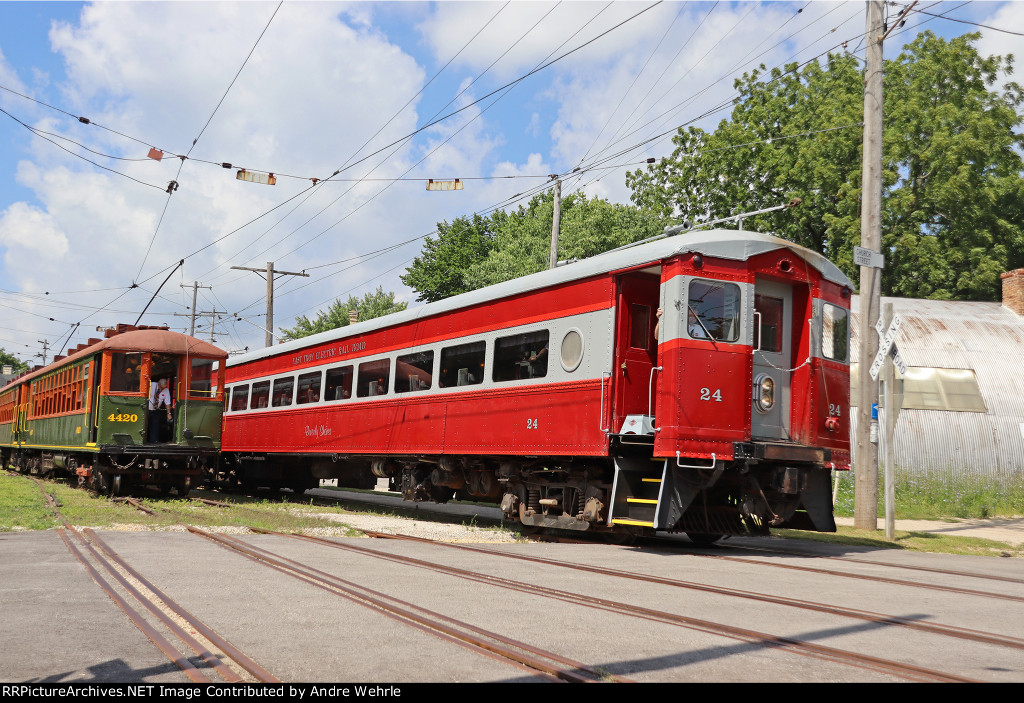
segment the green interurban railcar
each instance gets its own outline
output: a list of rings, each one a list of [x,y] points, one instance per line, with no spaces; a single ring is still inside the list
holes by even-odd
[[[60,472],[99,492],[117,495],[137,486],[153,486],[168,494],[173,490],[183,497],[216,463],[221,441],[225,352],[207,342],[163,328],[122,325],[106,331],[106,339],[91,339],[48,365],[21,376],[0,390],[0,457],[4,466],[41,477]],[[171,408],[149,409],[160,379],[167,379]]]

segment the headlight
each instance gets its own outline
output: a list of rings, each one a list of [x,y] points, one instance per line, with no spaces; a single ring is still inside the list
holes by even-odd
[[[754,396],[755,406],[759,412],[766,413],[774,406],[774,382],[771,376],[767,374],[761,374],[756,377],[754,384]]]

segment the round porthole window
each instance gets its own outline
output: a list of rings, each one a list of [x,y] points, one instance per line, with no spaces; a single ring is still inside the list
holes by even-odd
[[[578,329],[571,329],[563,337],[560,348],[560,358],[563,369],[568,372],[574,372],[579,366],[583,357],[584,347],[583,337]]]

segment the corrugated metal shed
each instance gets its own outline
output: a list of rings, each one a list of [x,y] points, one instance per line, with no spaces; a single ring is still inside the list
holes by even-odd
[[[968,369],[974,372],[985,407],[985,413],[903,408],[898,418],[895,440],[896,465],[902,469],[924,472],[939,472],[949,475],[986,475],[994,477],[1024,472],[1024,318],[998,303],[891,298],[883,298],[881,304],[892,303],[894,312],[904,319],[895,342],[908,367],[925,367],[949,369]],[[859,347],[859,296],[852,296],[852,359],[857,362]],[[856,413],[851,413],[851,437],[856,433]]]

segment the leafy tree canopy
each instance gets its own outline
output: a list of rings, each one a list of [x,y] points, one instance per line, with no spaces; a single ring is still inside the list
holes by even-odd
[[[417,300],[431,302],[472,290],[466,275],[471,264],[487,257],[491,249],[495,229],[506,216],[504,212],[498,211],[488,218],[475,214],[471,218],[459,217],[451,223],[441,221],[437,226],[437,239],[427,237],[420,256],[414,259],[406,274],[400,277],[403,282],[418,293]]]
[[[20,360],[15,356],[7,352],[4,348],[0,347],[0,366],[4,365],[8,365],[12,366],[15,373],[19,373],[28,369],[28,364]]]
[[[421,254],[408,269],[402,281],[418,292],[418,300],[433,301],[540,271],[548,267],[555,195],[549,191],[533,197],[528,204],[511,213],[498,211],[487,217],[459,218],[451,224],[439,222],[437,239],[428,239]],[[631,206],[614,204],[599,198],[588,199],[585,194],[577,192],[564,197],[561,202],[558,259],[584,258],[661,233],[667,221],[658,214]]]
[[[1006,83],[1000,92],[993,87],[1002,75],[1012,73],[1012,56],[981,58],[974,46],[978,33],[947,41],[925,31],[884,67],[884,107],[882,249],[887,259],[881,282],[885,294],[923,298],[997,300],[1000,272],[1024,265],[1024,138],[1019,131],[1024,94],[1017,83]],[[745,228],[772,232],[827,255],[855,281],[859,273],[852,260],[852,247],[860,244],[860,217],[863,72],[852,56],[830,55],[824,62],[749,73],[735,83],[740,94],[730,120],[723,121],[713,133],[690,127],[674,136],[675,152],[659,163],[626,175],[634,202],[643,210],[667,217],[672,214],[697,222],[775,206],[800,196],[801,206],[747,219]]]
[[[365,295],[361,299],[350,295],[347,301],[337,300],[325,311],[319,311],[315,320],[311,321],[304,316],[296,317],[296,327],[289,329],[281,328],[283,341],[293,340],[337,328],[350,325],[349,311],[357,309],[359,322],[406,310],[408,303],[395,302],[395,292],[384,292],[379,285],[376,291]]]

